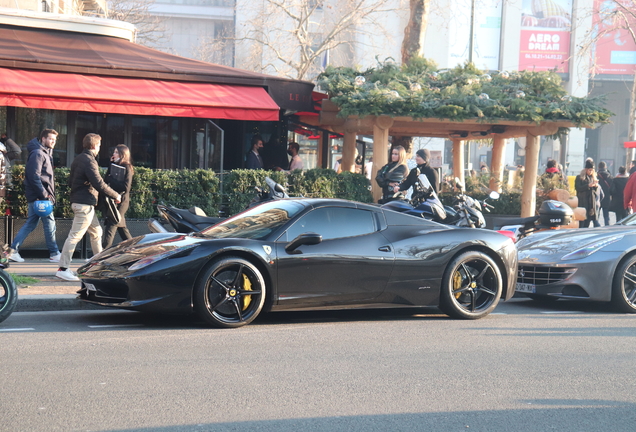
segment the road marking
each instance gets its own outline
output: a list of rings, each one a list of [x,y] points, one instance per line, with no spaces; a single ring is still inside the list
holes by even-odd
[[[582,314],[585,312],[579,311],[542,311],[539,313],[546,314]]]
[[[123,327],[142,327],[145,325],[143,324],[114,324],[112,325],[90,325],[87,327],[92,328],[104,328]]]
[[[0,329],[0,332],[11,332],[28,331],[33,331],[36,329],[32,328],[11,328],[7,329]]]

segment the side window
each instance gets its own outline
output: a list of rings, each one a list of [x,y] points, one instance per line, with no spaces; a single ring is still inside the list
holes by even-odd
[[[351,208],[329,207],[323,207],[314,210],[306,214],[302,217],[292,226],[287,230],[287,241],[290,241],[299,235],[306,232],[315,232],[322,235],[323,240],[357,236],[371,233],[377,231],[372,212],[365,210]]]

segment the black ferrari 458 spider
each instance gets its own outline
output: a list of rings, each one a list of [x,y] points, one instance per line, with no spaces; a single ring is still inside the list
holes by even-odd
[[[150,234],[128,240],[95,256],[77,271],[83,283],[79,298],[100,305],[144,311],[197,314],[211,325],[222,327],[237,327],[250,323],[263,311],[326,309],[437,306],[453,318],[476,319],[489,314],[502,298],[508,299],[515,293],[517,252],[512,240],[494,231],[446,226],[371,205],[335,199],[285,199],[261,204],[200,232],[188,234]]]

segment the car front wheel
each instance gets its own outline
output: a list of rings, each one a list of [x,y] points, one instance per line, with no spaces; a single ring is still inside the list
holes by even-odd
[[[614,276],[612,292],[612,302],[619,311],[630,313],[636,313],[636,255],[632,255],[620,264]]]
[[[468,251],[458,256],[449,263],[443,279],[440,300],[440,309],[453,318],[466,319],[477,319],[488,315],[497,305],[501,297],[503,286],[501,272],[493,259],[484,253],[476,251]]]
[[[259,270],[251,263],[243,258],[235,257],[225,257],[212,262],[206,269],[195,288],[194,297],[194,304],[195,312],[204,320],[213,326],[225,328],[234,328],[246,325],[253,321],[263,308],[266,292],[265,282]]]
[[[0,323],[9,317],[13,311],[16,305],[18,295],[16,285],[12,277],[8,273],[3,270],[0,270]]]

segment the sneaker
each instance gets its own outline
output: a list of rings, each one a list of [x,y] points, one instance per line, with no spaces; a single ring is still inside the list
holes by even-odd
[[[60,262],[61,254],[59,251],[56,255],[50,257],[49,260],[51,262],[57,263]]]
[[[79,281],[80,279],[69,269],[63,271],[59,269],[56,273],[56,277],[68,281]]]
[[[19,251],[14,251],[9,255],[8,259],[12,261],[21,263],[25,261],[20,255],[18,252]]]

